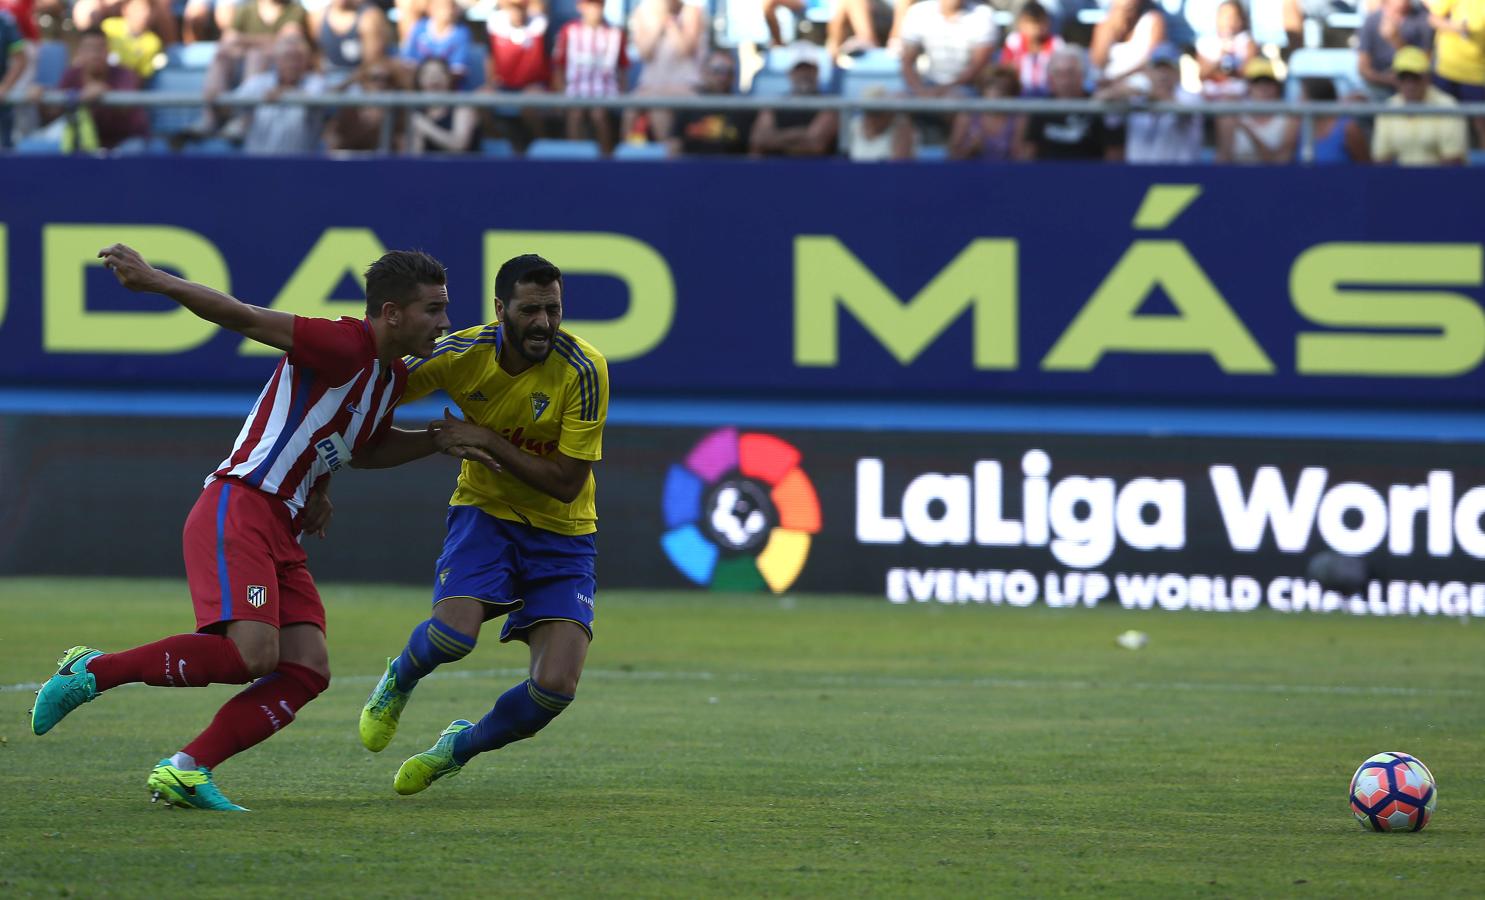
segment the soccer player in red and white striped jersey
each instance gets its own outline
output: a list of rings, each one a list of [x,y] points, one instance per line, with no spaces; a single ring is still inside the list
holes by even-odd
[[[179,752],[157,763],[147,783],[156,800],[199,809],[240,810],[215,787],[210,771],[227,758],[273,735],[329,685],[324,611],[299,540],[303,532],[323,534],[331,509],[325,493],[331,473],[345,465],[384,467],[422,457],[435,450],[431,432],[393,429],[391,415],[408,381],[403,356],[427,357],[449,325],[443,265],[424,253],[396,251],[383,255],[366,270],[367,318],[317,319],[259,307],[153,268],[132,248],[115,244],[98,254],[125,288],[165,295],[204,319],[286,353],[249,414],[230,454],[210,476],[183,529],[183,548],[198,630],[113,654],[78,646],[64,654],[59,671],[42,686],[33,713],[33,732],[43,735],[70,711],[116,685],[139,682],[163,687],[201,687],[212,683],[253,684],[226,703],[206,730]],[[455,454],[478,459],[479,452],[455,450]]]
[[[580,18],[564,25],[558,35],[554,52],[553,89],[570,97],[611,97],[621,94],[629,66],[625,30],[605,23],[603,0],[581,0],[579,4]],[[596,141],[605,155],[611,153],[615,144],[614,122],[610,111],[602,108],[570,109],[567,118],[568,139],[582,139],[584,118],[591,123]]]

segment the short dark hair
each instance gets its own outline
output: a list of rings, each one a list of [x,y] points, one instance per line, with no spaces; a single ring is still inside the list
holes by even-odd
[[[562,282],[562,274],[559,268],[544,258],[536,254],[525,254],[513,258],[505,262],[498,271],[494,285],[495,297],[503,303],[508,303],[513,297],[518,284],[533,283],[543,286]]]
[[[400,307],[405,307],[418,299],[417,288],[422,285],[445,285],[447,281],[445,266],[424,251],[391,251],[386,253],[368,267],[365,273],[368,317],[378,317],[385,302],[392,302]]]
[[[1035,0],[1031,0],[1023,5],[1016,16],[1017,20],[1027,20],[1041,22],[1049,22],[1051,18],[1049,11],[1043,6]]]

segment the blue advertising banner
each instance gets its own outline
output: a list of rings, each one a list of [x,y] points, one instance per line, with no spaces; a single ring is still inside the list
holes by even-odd
[[[535,164],[467,160],[10,159],[0,166],[0,384],[255,387],[272,367],[272,354],[195,319],[162,298],[127,294],[97,265],[96,250],[112,242],[131,243],[157,264],[255,303],[312,315],[361,314],[359,272],[384,249],[420,247],[447,263],[456,328],[492,318],[493,272],[510,255],[540,251],[567,271],[567,326],[606,351],[617,393],[766,394],[800,399],[850,396],[932,401],[1018,398],[1476,405],[1485,385],[1481,210],[1485,183],[1468,171],[922,165],[898,167],[791,164]]]

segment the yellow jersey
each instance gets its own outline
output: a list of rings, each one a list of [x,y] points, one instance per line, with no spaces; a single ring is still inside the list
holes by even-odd
[[[1438,0],[1430,6],[1433,13],[1454,23],[1464,25],[1470,35],[1466,37],[1445,29],[1438,29],[1435,34],[1435,70],[1443,78],[1462,84],[1485,85],[1485,0]]]
[[[100,26],[108,41],[110,54],[117,57],[117,64],[135,72],[143,82],[153,77],[158,67],[156,63],[163,52],[162,39],[151,30],[137,36],[130,34],[123,17],[113,17],[104,20]]]
[[[609,386],[606,360],[591,344],[563,330],[556,332],[549,357],[512,377],[497,362],[504,339],[500,322],[459,331],[444,337],[426,359],[407,358],[409,381],[401,402],[405,404],[441,389],[448,394],[468,421],[496,431],[525,452],[545,457],[557,452],[576,459],[594,461],[601,459],[602,433],[608,410]],[[504,472],[494,473],[483,465],[464,461],[450,504],[475,506],[496,517],[569,536],[596,532],[595,480],[591,473],[575,501],[566,504]]]

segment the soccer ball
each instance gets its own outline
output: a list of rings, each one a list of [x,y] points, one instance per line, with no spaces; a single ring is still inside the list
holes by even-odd
[[[1363,828],[1378,831],[1420,831],[1428,824],[1436,807],[1437,795],[1434,777],[1426,766],[1413,756],[1399,752],[1384,752],[1371,757],[1361,765],[1351,779],[1350,790],[1351,810]]]

